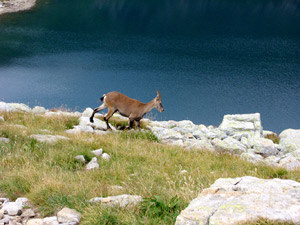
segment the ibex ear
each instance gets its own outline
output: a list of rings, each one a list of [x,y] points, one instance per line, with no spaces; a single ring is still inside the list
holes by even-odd
[[[159,100],[161,99],[161,95],[159,91],[157,89],[157,94],[156,99]]]

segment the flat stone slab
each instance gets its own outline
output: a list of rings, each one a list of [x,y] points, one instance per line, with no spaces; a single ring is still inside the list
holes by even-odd
[[[94,203],[100,203],[105,206],[112,207],[118,207],[122,208],[133,207],[140,203],[143,199],[141,196],[124,194],[125,195],[110,196],[105,198],[101,197],[96,197],[90,200],[89,201],[89,202]]]
[[[38,134],[36,135],[30,135],[30,137],[35,139],[40,142],[43,142],[52,144],[60,140],[69,140],[69,138],[64,136],[58,135],[44,135]]]
[[[206,224],[220,224],[224,225],[229,224],[238,224],[243,222],[256,220],[264,218],[269,220],[287,222],[298,224],[300,223],[300,183],[292,180],[273,179],[269,180],[246,176],[247,177],[233,178],[220,178],[209,188],[203,190],[201,194],[195,199],[191,201],[188,207],[180,213],[176,220],[176,225],[180,225],[187,224],[191,225]]]
[[[9,143],[10,139],[9,138],[1,137],[0,138],[0,143]]]

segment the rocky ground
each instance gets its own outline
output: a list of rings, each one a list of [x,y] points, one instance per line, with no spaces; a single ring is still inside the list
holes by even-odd
[[[11,201],[7,198],[0,198],[0,225],[6,225],[4,224],[13,225],[61,225],[74,225],[79,224],[81,215],[80,213],[73,209],[65,208],[58,212],[57,215],[51,217],[39,218],[40,216],[31,206],[30,201],[26,198],[19,198],[14,201]]]
[[[2,0],[4,1],[0,1],[0,15],[6,13],[8,13],[20,11],[27,10],[34,6],[36,1],[37,0]]]
[[[223,121],[219,127],[196,125],[192,122],[187,120],[181,121],[151,121],[147,119],[142,120],[145,126],[155,134],[160,141],[167,144],[182,146],[185,151],[202,151],[223,152],[238,155],[242,158],[255,163],[265,163],[272,166],[283,167],[289,170],[298,170],[300,166],[300,130],[290,129],[285,130],[278,135],[270,131],[263,131],[259,112],[254,114],[234,115],[225,115]],[[252,177],[241,177],[237,178],[218,179],[211,187],[206,189],[183,210],[176,220],[176,224],[233,224],[261,218],[290,222],[295,224],[300,223],[300,183],[290,180],[275,179],[269,180]],[[40,218],[39,214],[35,212],[26,198],[20,198],[12,202],[5,198],[0,198],[0,225],[8,224],[12,225],[29,224],[47,224],[52,225],[61,224],[68,225],[80,223],[80,214],[74,210],[65,208],[52,217]],[[102,120],[96,118],[94,123],[89,123],[89,118],[92,112],[92,108],[87,108],[83,113],[77,112],[66,112],[55,110],[48,110],[42,107],[31,108],[24,104],[0,102],[0,111],[11,112],[19,111],[36,114],[47,117],[55,115],[74,116],[79,117],[79,124],[64,132],[71,134],[79,134],[83,132],[87,132],[104,135],[110,132],[120,132],[115,128],[111,131],[105,131],[106,125]],[[137,205],[143,200],[142,196],[124,195],[105,197],[96,197],[90,200],[90,203],[99,203],[109,207],[129,207]],[[86,170],[99,169],[98,160],[110,160],[110,156],[100,148],[91,152],[95,157],[87,164],[84,155],[77,155],[75,159],[85,164]],[[51,144],[57,141],[70,138],[60,135],[39,134],[31,136],[38,141]],[[8,138],[0,137],[0,144],[11,142]],[[123,120],[127,119],[116,114],[117,119]],[[0,116],[0,121],[5,119]]]

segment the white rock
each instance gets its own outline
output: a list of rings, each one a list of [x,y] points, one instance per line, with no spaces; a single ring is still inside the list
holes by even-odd
[[[57,219],[59,223],[71,223],[75,222],[77,225],[80,222],[81,214],[75,210],[73,209],[67,208],[63,208],[62,210],[57,213]]]
[[[210,188],[204,189],[200,195],[196,199],[192,200],[188,207],[180,213],[176,221],[176,225],[187,224],[191,225],[202,224],[221,224],[225,225],[230,224],[239,224],[248,221],[253,221],[262,218],[298,224],[300,221],[300,183],[290,180],[284,180],[278,179],[266,180],[253,177],[243,177],[239,178],[219,178]]]
[[[42,114],[46,113],[47,110],[43,107],[39,106],[35,106],[32,110],[32,113],[37,114]]]
[[[271,155],[276,155],[278,154],[278,150],[276,148],[274,144],[270,139],[262,138],[253,138],[252,142],[253,144],[253,148],[255,152],[255,153],[260,154],[265,157],[267,157]]]
[[[279,165],[280,166],[286,168],[288,170],[295,170],[300,168],[300,149],[289,153],[285,155],[285,157],[280,160]]]
[[[17,110],[27,112],[31,112],[31,108],[28,106],[22,103],[6,103],[13,108],[15,108]]]
[[[79,124],[78,126],[82,131],[86,131],[86,129],[88,129],[88,131],[100,130],[106,130],[107,128],[106,122],[103,121],[99,119],[95,118],[94,119],[94,123],[91,123],[89,117],[85,117],[81,116],[79,120]],[[115,127],[110,124],[110,126],[115,132],[116,128]],[[88,128],[86,127],[90,127]],[[90,130],[91,129],[93,130]]]
[[[204,132],[200,130],[196,130],[192,133],[195,138],[200,139],[206,138],[206,136]]]
[[[288,153],[300,149],[300,129],[287,129],[280,133],[279,138],[280,136],[280,141],[279,143],[280,147],[284,152]]]
[[[0,143],[9,143],[10,139],[8,138],[0,137]]]
[[[91,108],[86,108],[82,114],[83,117],[91,117],[92,113],[93,113],[93,109]]]
[[[103,149],[101,148],[93,151],[90,152],[93,153],[95,156],[100,157],[102,155],[103,151]]]
[[[10,201],[9,200],[8,198],[0,198],[0,204],[6,203]]]
[[[179,132],[172,129],[164,129],[157,132],[158,131],[153,131],[156,136],[161,140],[172,139],[172,140],[176,140],[183,139],[183,135]]]
[[[255,163],[263,162],[264,158],[260,155],[247,152],[246,153],[242,153],[240,156],[241,158],[250,162]]]
[[[86,169],[88,170],[99,169],[99,165],[96,157],[92,158],[92,160],[86,165]]]
[[[269,165],[272,166],[279,166],[278,164],[281,159],[281,158],[277,156],[272,155],[264,159],[264,162]]]
[[[227,152],[236,154],[240,154],[244,152],[246,152],[247,149],[246,148],[242,143],[231,137],[227,137],[229,138],[225,138],[224,140],[216,139],[213,140],[212,143],[213,144],[215,149],[220,152]]]
[[[182,170],[178,173],[183,174],[185,174],[189,172],[186,170]]]
[[[86,161],[83,155],[78,155],[74,157],[75,159],[76,160],[80,162],[81,162],[85,163]]]
[[[11,216],[21,215],[22,213],[22,208],[23,210],[22,204],[14,202],[7,202],[2,205],[2,209],[0,210],[2,210],[6,213]]]
[[[73,129],[69,129],[65,131],[66,133],[71,134],[77,134],[81,132],[81,130],[79,129],[74,129],[76,128]]]
[[[43,225],[59,225],[59,224],[58,220],[56,216],[51,216],[53,217],[47,217],[43,219]]]
[[[260,116],[259,112],[254,114],[243,114],[229,115],[225,115],[221,124],[219,127],[220,130],[222,130],[228,134],[226,135],[234,136],[232,135],[237,135],[238,133],[245,134],[245,133],[249,135],[249,137],[261,137],[262,135],[262,129],[263,131],[261,124]]]
[[[18,204],[20,204],[22,207],[29,206],[29,199],[28,199],[24,197],[19,197],[21,198],[17,198],[15,202]]]
[[[35,135],[30,135],[30,137],[35,139],[40,142],[44,142],[47,143],[52,144],[58,141],[63,140],[69,140],[69,138],[64,136],[58,135],[47,135],[37,134]]]
[[[35,216],[35,212],[31,209],[29,208],[30,209],[25,209],[21,215],[21,217],[26,218],[24,217],[30,218]]]
[[[0,116],[0,121],[5,121],[4,117],[2,116]]]
[[[213,145],[206,139],[202,139],[204,140],[198,140],[193,144],[189,147],[192,148],[197,149],[201,151],[211,151],[211,152],[215,151],[215,149]]]
[[[111,196],[104,198],[100,197],[96,197],[88,201],[92,203],[96,203],[98,202],[105,206],[112,207],[120,207],[122,208],[133,207],[139,204],[143,199],[141,196],[134,195],[130,195],[124,194],[125,195]]]
[[[0,102],[0,111],[10,112],[15,111],[17,111],[17,109],[16,109],[4,102]]]
[[[162,142],[169,145],[178,146],[184,146],[184,141],[180,139],[176,140],[170,139],[166,139],[162,140]]]
[[[247,148],[251,148],[250,144],[249,143],[247,138],[246,137],[242,137],[241,139],[241,143]]]
[[[28,225],[43,225],[43,219],[29,219],[27,223],[25,224]]]
[[[106,161],[110,160],[111,156],[110,158],[109,154],[105,153],[103,153],[101,157],[103,158],[101,159],[108,160]]]

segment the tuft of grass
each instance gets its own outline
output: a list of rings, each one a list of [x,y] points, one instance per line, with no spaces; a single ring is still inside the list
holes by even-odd
[[[156,196],[156,195],[149,198],[145,198],[141,204],[141,208],[140,213],[141,216],[148,216],[146,217],[156,220],[158,217],[164,224],[169,224],[173,223],[176,219],[176,218],[180,213],[180,211],[184,209],[184,205],[182,200],[180,200],[177,196],[173,197],[169,200],[164,200],[159,196]]]
[[[147,140],[155,142],[159,142],[159,139],[150,131],[123,131],[120,136],[124,139],[138,139]]]
[[[279,136],[276,134],[269,134],[271,135],[266,135],[265,138],[272,140],[274,144],[279,144],[280,140]]]

